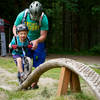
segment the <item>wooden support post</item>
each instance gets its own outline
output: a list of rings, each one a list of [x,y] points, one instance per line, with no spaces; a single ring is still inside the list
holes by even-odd
[[[72,92],[80,92],[81,90],[79,78],[77,74],[71,71],[70,83],[70,87]]]
[[[61,71],[58,85],[57,96],[60,96],[66,94],[68,89],[68,84],[70,83],[71,90],[74,92],[78,92],[81,91],[79,79],[78,75],[67,68],[63,67],[62,66]]]
[[[68,88],[68,84],[70,80],[70,72],[72,72],[68,69],[64,67],[62,67],[61,70],[60,77],[59,81],[58,86],[57,96],[59,96],[63,94],[66,94]]]

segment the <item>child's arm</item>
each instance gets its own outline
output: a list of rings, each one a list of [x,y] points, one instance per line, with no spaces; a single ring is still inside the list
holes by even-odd
[[[9,48],[11,48],[11,42],[9,45]]]
[[[12,48],[12,45],[16,44],[15,43],[15,39],[14,36],[9,45],[9,48]]]

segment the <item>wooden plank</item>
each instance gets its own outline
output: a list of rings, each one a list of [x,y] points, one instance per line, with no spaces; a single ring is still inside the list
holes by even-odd
[[[68,85],[68,84],[70,80],[70,72],[72,72],[68,69],[64,67],[62,67],[61,70],[60,77],[58,85],[57,96],[60,96],[67,93]]]
[[[79,78],[77,74],[71,71],[71,73],[70,77],[71,75],[70,80],[70,87],[72,92],[80,92],[81,90]]]

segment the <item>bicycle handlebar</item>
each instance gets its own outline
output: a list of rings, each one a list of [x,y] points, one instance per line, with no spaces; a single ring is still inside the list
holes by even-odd
[[[26,46],[24,46],[12,45],[12,49],[23,48],[21,47],[28,48],[32,48],[32,45],[30,44]]]

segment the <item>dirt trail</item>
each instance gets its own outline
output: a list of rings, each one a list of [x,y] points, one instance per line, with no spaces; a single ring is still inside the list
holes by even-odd
[[[15,89],[18,85],[16,87],[16,83],[18,83],[17,78],[17,73],[11,73],[2,68],[0,68],[0,81],[1,79],[0,84],[0,88],[2,88],[6,90],[11,91]],[[39,79],[39,83],[38,84],[44,87],[50,85],[48,86],[53,86],[54,83],[58,83],[58,80],[55,80],[51,78],[46,77],[48,78],[41,78]]]
[[[13,84],[13,85],[9,83],[12,83],[13,81],[13,83],[17,81],[16,78],[17,80],[16,75],[16,73],[11,73],[2,68],[0,68],[0,81],[1,79],[0,84],[0,88],[2,88],[6,90],[11,90],[17,86]]]
[[[11,73],[4,69],[0,67],[0,88],[4,88],[3,89],[11,91],[12,90],[17,87],[16,82],[17,84],[17,73]],[[55,58],[65,58],[65,57],[70,59],[74,59],[75,60],[86,64],[91,65],[98,67],[100,67],[100,57],[99,56],[95,57],[97,56],[75,56],[67,55],[69,56],[63,55],[48,55],[47,58],[47,60]],[[44,87],[45,86],[51,86],[55,84],[56,83],[58,83],[58,80],[56,80],[49,78],[40,78],[39,83],[39,85]],[[92,92],[88,86],[84,83],[85,84],[80,84],[83,86],[81,87],[85,87],[81,90],[86,91],[88,92],[86,93],[90,93],[88,91]],[[6,95],[1,92],[0,93],[0,98],[2,98],[2,100],[4,100],[3,96],[4,97],[6,98],[7,97],[3,95]]]
[[[67,58],[75,60],[81,62],[85,64],[90,65],[97,67],[99,67],[100,69],[100,56],[80,56],[66,55],[53,55],[55,54],[51,55],[51,54],[47,56],[47,59],[58,58]]]

